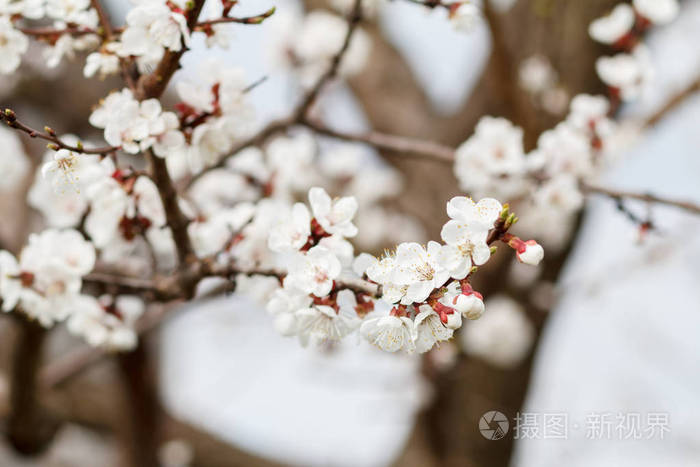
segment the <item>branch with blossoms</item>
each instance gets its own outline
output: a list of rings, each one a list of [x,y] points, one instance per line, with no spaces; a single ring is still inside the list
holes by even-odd
[[[287,119],[273,122],[258,133],[241,140],[235,132],[235,118],[248,112],[241,99],[249,87],[239,74],[226,71],[208,74],[208,82],[200,86],[182,82],[177,88],[183,100],[177,107],[177,113],[163,110],[158,100],[187,49],[189,32],[197,29],[202,0],[185,8],[134,9],[138,14],[162,14],[162,21],[171,28],[172,37],[159,44],[159,60],[153,72],[140,76],[134,90],[127,89],[109,95],[91,115],[90,122],[103,130],[110,147],[87,150],[80,144],[69,145],[49,129],[43,134],[19,122],[11,110],[2,117],[11,127],[52,142],[51,150],[61,149],[43,171],[52,186],[86,193],[84,231],[91,240],[85,244],[54,230],[34,243],[65,241],[86,257],[96,257],[90,246],[106,251],[119,242],[142,238],[150,249],[161,244],[174,253],[178,266],[172,280],[155,280],[145,285],[129,277],[107,276],[86,266],[82,274],[56,279],[63,289],[79,292],[82,282],[120,294],[135,294],[151,300],[191,299],[198,281],[207,276],[229,277],[238,274],[272,277],[305,292],[294,299],[309,305],[327,306],[339,313],[338,295],[349,290],[366,313],[371,308],[368,300],[378,298],[373,284],[352,285],[338,278],[338,263],[348,267],[352,249],[342,235],[319,223],[320,212],[331,210],[331,201],[320,187],[310,193],[315,214],[308,227],[301,207],[297,206],[287,215],[310,232],[296,248],[299,265],[279,264],[274,254],[290,253],[271,240],[272,254],[258,251],[253,238],[272,221],[256,207],[243,203],[219,212],[186,200],[179,191],[168,163],[182,156],[191,167],[190,192],[198,199],[198,183],[225,166],[239,171],[265,198],[280,187],[255,154],[247,159],[239,155],[243,149],[266,142],[269,137],[295,127],[304,127],[318,134],[390,150],[455,163],[456,174],[463,188],[479,198],[494,192],[501,198],[519,200],[523,193],[532,191],[535,204],[567,203],[560,210],[571,211],[580,207],[580,192],[595,192],[616,198],[629,197],[667,204],[697,212],[695,204],[644,195],[615,192],[588,183],[611,131],[608,103],[602,98],[582,95],[573,100],[571,113],[559,127],[542,135],[537,149],[525,159],[522,149],[522,131],[502,119],[486,118],[477,126],[476,134],[456,150],[440,144],[378,133],[355,135],[332,130],[311,115],[313,106],[327,83],[342,73],[362,36],[358,28],[361,16],[361,1],[357,1],[337,37],[338,49],[314,66],[315,80],[306,88],[297,107]],[[25,264],[24,252],[19,261],[7,259],[14,291],[7,304],[28,302],[28,313],[49,325],[64,318],[51,316],[22,294],[31,292],[43,299],[56,283],[43,284],[37,265]],[[144,155],[150,166],[149,175],[120,168],[109,158],[90,159],[85,154],[105,154],[117,151]],[[422,305],[444,310],[436,287],[421,301],[412,300],[391,312],[403,318],[415,315]],[[398,279],[389,283],[376,272],[366,275],[384,295],[413,286]],[[79,295],[82,306],[97,316],[121,317],[125,313]],[[128,36],[146,33],[135,19],[121,34],[122,46],[129,46]],[[512,236],[505,241],[520,254],[531,245]],[[318,276],[304,276],[301,271],[315,271],[317,260],[326,270]],[[323,278],[321,289],[306,290],[317,277]],[[305,58],[300,50],[292,50],[296,66]],[[475,246],[467,243],[459,246],[470,253]],[[353,200],[345,197],[342,205],[353,206]],[[396,258],[410,254],[397,248]],[[438,255],[439,246],[433,246],[432,257]],[[108,21],[104,14],[98,14],[103,25]],[[275,239],[283,229],[272,232]],[[226,152],[235,154],[227,160]]]
[[[289,31],[281,31],[277,60],[298,77],[299,102],[288,117],[251,131],[252,109],[246,98],[251,85],[240,70],[206,62],[198,79],[182,80],[175,85],[180,102],[170,111],[160,101],[189,47],[193,32],[205,32],[210,46],[217,46],[227,23],[261,24],[275,12],[274,8],[252,17],[230,17],[235,2],[222,2],[222,17],[200,19],[205,1],[139,3],[128,13],[125,27],[113,28],[97,0],[76,10],[53,5],[44,11],[0,13],[0,48],[8,59],[0,64],[1,72],[15,71],[30,34],[47,40],[51,65],[78,51],[89,51],[83,72],[86,77],[122,73],[126,87],[105,97],[90,114],[89,123],[102,131],[108,147],[87,149],[75,137],[59,136],[49,127],[40,132],[19,121],[12,110],[0,115],[9,128],[50,142],[43,166],[30,189],[29,202],[43,217],[48,229],[31,235],[19,256],[0,251],[0,292],[3,310],[21,313],[47,328],[64,321],[69,331],[101,350],[80,354],[43,373],[47,386],[57,386],[111,351],[127,351],[136,348],[139,336],[164,321],[170,313],[146,309],[147,305],[198,300],[197,287],[207,278],[223,278],[226,289],[259,296],[281,334],[298,338],[302,345],[335,342],[355,333],[385,351],[426,352],[452,337],[465,319],[480,319],[485,309],[483,296],[471,286],[478,269],[490,260],[497,244],[508,245],[520,262],[536,266],[544,257],[543,246],[510,233],[517,219],[500,200],[517,202],[527,236],[536,238],[581,208],[584,193],[600,193],[617,200],[633,198],[700,212],[693,203],[606,189],[592,183],[615,147],[617,125],[612,117],[620,101],[633,99],[645,75],[640,35],[652,23],[665,21],[648,3],[632,6],[633,22],[624,28],[608,18],[591,25],[591,35],[619,47],[625,56],[601,59],[598,72],[609,87],[610,97],[579,95],[572,100],[569,113],[559,125],[541,135],[535,150],[525,153],[522,130],[503,118],[483,117],[474,134],[458,147],[377,132],[355,134],[332,129],[316,113],[316,105],[333,80],[360,73],[371,43],[361,26],[363,2],[356,0],[346,19],[321,11],[290,20]],[[367,162],[346,148],[335,153],[320,148],[315,135],[453,164],[461,189],[480,201],[458,195],[447,203],[448,220],[441,229],[441,243],[409,241],[398,234],[415,232],[408,223],[392,224],[386,201],[400,194],[398,175],[385,167],[360,171]],[[474,21],[479,11],[472,3],[416,2],[432,8],[445,7],[457,27]],[[375,243],[397,245],[379,258],[361,252],[366,233],[386,226]],[[18,24],[41,17],[58,20],[53,29],[30,30]],[[147,172],[120,166],[117,151],[143,160]],[[631,64],[638,73],[630,80],[619,70]],[[629,24],[629,8],[621,7],[623,19]],[[309,203],[291,203],[304,197]]]

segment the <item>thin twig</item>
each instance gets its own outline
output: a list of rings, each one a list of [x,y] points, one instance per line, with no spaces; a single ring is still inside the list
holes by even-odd
[[[322,75],[311,89],[306,94],[302,100],[296,111],[294,120],[298,122],[302,121],[307,115],[324,86],[336,76],[343,58],[349,47],[353,34],[361,19],[362,15],[362,0],[355,0],[352,10],[347,19],[347,29],[342,46],[333,57],[329,67],[326,72]]]
[[[633,199],[651,203],[660,204],[674,207],[696,214],[700,214],[700,205],[689,201],[683,201],[662,197],[647,193],[643,193],[619,190],[612,189],[582,182],[581,187],[584,192],[603,195],[616,200],[627,199]]]
[[[76,37],[91,34],[100,35],[99,30],[84,26],[69,26],[64,28],[44,27],[31,28],[25,27],[16,28],[25,35],[34,36],[40,38],[54,38],[65,34],[69,34]]]
[[[658,110],[645,120],[643,127],[648,128],[654,126],[683,103],[687,98],[700,91],[700,76],[699,76],[685,88],[676,94],[670,99]]]
[[[99,0],[91,0],[91,5],[95,10],[104,33],[104,37],[106,41],[112,41],[114,38],[114,29],[107,13]],[[135,89],[136,83],[134,78],[130,70],[130,64],[128,59],[123,57],[119,57],[119,61],[122,75],[128,86],[132,91]]]
[[[347,141],[365,143],[370,145],[380,150],[386,150],[422,158],[427,158],[441,162],[450,163],[454,162],[455,156],[455,150],[448,146],[435,142],[395,135],[381,133],[372,131],[364,134],[351,133],[347,133],[332,129],[317,121],[305,120],[302,124],[319,134]]]
[[[17,120],[15,112],[7,108],[4,112],[0,112],[0,121],[4,121],[9,127],[25,133],[32,138],[39,138],[50,142],[57,146],[58,148],[85,154],[91,154],[106,155],[117,151],[121,148],[112,146],[93,148],[85,148],[80,142],[77,146],[70,145],[58,138],[52,129],[45,127],[45,132],[37,130]]]
[[[202,30],[217,24],[234,23],[253,25],[259,24],[274,14],[277,8],[273,7],[268,10],[258,15],[243,17],[223,17],[211,20],[201,21],[196,25],[194,30]]]

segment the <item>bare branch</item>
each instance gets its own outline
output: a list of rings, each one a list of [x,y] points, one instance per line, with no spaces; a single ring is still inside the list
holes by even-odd
[[[669,114],[676,109],[689,97],[700,91],[700,75],[684,89],[675,95],[669,100],[658,110],[644,121],[644,127],[647,128],[654,126]]]
[[[333,57],[329,67],[310,90],[306,94],[302,100],[296,111],[294,120],[298,122],[304,119],[315,102],[323,87],[336,76],[343,58],[349,47],[354,32],[362,17],[362,0],[355,0],[352,10],[347,19],[348,28],[342,46]]]
[[[91,154],[106,155],[117,151],[121,148],[112,146],[93,148],[84,148],[80,142],[75,146],[67,144],[57,137],[55,131],[49,127],[45,127],[45,132],[40,131],[30,127],[18,120],[14,111],[5,108],[5,112],[0,112],[0,121],[4,121],[9,127],[25,133],[32,138],[39,138],[53,143],[57,148],[85,154]]]
[[[700,205],[692,202],[672,199],[662,197],[651,194],[611,189],[586,183],[583,183],[581,186],[584,192],[603,195],[616,200],[628,199],[632,199],[675,207],[695,214],[700,214]]]
[[[331,129],[316,121],[306,120],[301,122],[307,127],[319,134],[347,141],[357,142],[369,144],[379,150],[387,150],[414,156],[415,157],[432,159],[440,162],[453,163],[455,156],[455,150],[448,146],[435,142],[394,135],[386,134],[372,131],[368,133],[362,134],[347,133]]]
[[[157,98],[161,96],[167,87],[170,80],[179,67],[179,63],[182,56],[188,49],[183,43],[181,48],[178,52],[166,50],[163,57],[154,71],[150,74],[141,76],[137,84],[136,91],[136,96],[138,100],[144,100],[150,98]],[[192,3],[192,8],[187,11],[187,26],[191,32],[196,27],[198,18],[206,0],[194,0]]]
[[[75,26],[69,26],[64,28],[44,27],[29,28],[25,27],[16,28],[25,35],[48,39],[60,37],[65,34],[69,34],[76,37],[90,34],[101,35],[99,30],[88,27],[87,26]]]
[[[276,9],[277,8],[273,7],[261,14],[247,17],[223,17],[211,20],[204,21],[197,23],[194,29],[195,31],[200,30],[206,30],[207,28],[217,24],[234,23],[253,25],[256,25],[261,23],[275,13]]]

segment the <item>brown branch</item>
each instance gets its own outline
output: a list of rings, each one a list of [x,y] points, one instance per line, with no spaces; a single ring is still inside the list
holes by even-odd
[[[333,57],[327,70],[306,93],[299,104],[289,117],[271,122],[256,134],[236,144],[229,154],[213,165],[193,176],[188,183],[189,186],[209,171],[223,167],[228,157],[235,154],[241,150],[251,146],[258,145],[274,134],[283,131],[296,124],[302,124],[307,118],[310,110],[324,86],[337,75],[342,60],[349,47],[354,32],[361,19],[361,0],[355,0],[352,10],[347,19],[348,28],[341,47]]]
[[[117,355],[117,361],[124,385],[124,395],[127,400],[127,418],[128,422],[124,428],[123,437],[128,465],[138,467],[148,467],[160,465],[158,457],[158,447],[160,435],[161,405],[158,397],[156,368],[152,353],[147,347],[147,340],[141,338],[135,350],[128,352]]]
[[[159,193],[166,215],[167,224],[171,228],[176,246],[180,265],[184,264],[193,254],[193,248],[187,230],[189,220],[179,207],[178,196],[173,182],[169,174],[165,160],[156,156],[151,150],[145,154],[149,163],[151,176],[158,189]],[[135,93],[138,100],[143,100],[151,98],[160,98],[164,92],[170,80],[179,67],[180,59],[187,49],[183,41],[181,50],[177,52],[166,50],[155,71],[140,78],[137,84]],[[193,30],[206,0],[195,0],[187,14],[187,25],[189,30]]]
[[[103,30],[106,41],[110,41],[114,39],[115,32],[108,15],[101,3],[100,0],[91,0],[91,4],[98,16],[99,22]],[[119,57],[119,61],[121,70],[121,73],[129,88],[134,92],[136,84],[135,79],[130,68],[131,68],[129,60],[123,57]]]
[[[21,27],[17,29],[26,35],[42,38],[54,38],[65,34],[69,34],[76,37],[90,34],[101,35],[99,31],[85,26],[70,26],[63,28],[43,27],[31,28]]]
[[[674,207],[696,214],[700,214],[700,205],[692,202],[678,200],[657,196],[652,194],[618,190],[611,189],[586,183],[581,183],[582,190],[587,193],[593,193],[603,195],[616,200],[629,199],[633,199],[651,203],[660,204]]]
[[[387,150],[417,157],[432,159],[440,162],[453,163],[455,156],[455,150],[448,146],[435,142],[395,135],[386,134],[374,131],[363,134],[347,133],[332,129],[317,121],[305,120],[302,124],[319,134],[347,141],[364,143],[370,145],[379,150]]]
[[[676,109],[688,98],[698,92],[700,92],[700,77],[697,77],[693,82],[670,99],[658,110],[645,120],[643,127],[648,128],[656,125],[669,114]]]
[[[197,23],[194,29],[196,31],[201,30],[205,30],[209,27],[217,24],[234,23],[253,25],[259,24],[274,14],[277,8],[273,7],[268,10],[258,15],[243,17],[223,17],[211,20],[204,21]]]
[[[149,74],[141,76],[136,87],[136,96],[138,100],[144,100],[150,98],[158,98],[162,95],[174,73],[180,68],[180,59],[187,50],[183,40],[182,48],[178,51],[165,50],[163,57],[154,71]],[[198,18],[206,0],[194,0],[192,4],[192,8],[187,11],[187,26],[191,32],[196,27]]]
[[[67,144],[57,137],[55,131],[49,127],[45,127],[45,132],[40,131],[30,127],[19,121],[16,116],[15,112],[10,109],[5,109],[5,111],[0,113],[0,121],[4,121],[9,127],[25,133],[32,138],[39,138],[53,143],[57,148],[85,154],[89,154],[106,155],[115,152],[121,148],[112,146],[93,148],[85,148],[80,142],[75,146]]]
[[[194,253],[187,229],[190,221],[180,208],[178,196],[173,182],[168,172],[167,166],[164,158],[157,157],[151,150],[145,153],[146,158],[150,165],[151,177],[158,189],[165,213],[167,225],[171,229],[173,236],[179,261],[181,265],[188,261]]]
[[[351,11],[347,19],[347,31],[342,46],[333,57],[329,67],[326,71],[305,95],[295,113],[294,120],[298,122],[303,120],[307,115],[317,98],[323,87],[336,76],[343,58],[349,47],[354,32],[362,17],[362,0],[355,0]]]

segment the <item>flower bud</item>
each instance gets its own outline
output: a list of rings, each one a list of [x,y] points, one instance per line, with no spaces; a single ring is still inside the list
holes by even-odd
[[[529,240],[524,243],[524,247],[519,249],[520,250],[516,254],[518,260],[523,263],[535,266],[540,263],[544,256],[544,251],[542,246],[538,244],[535,240]]]
[[[474,320],[479,318],[483,314],[484,308],[483,301],[475,294],[473,293],[468,295],[462,294],[457,296],[454,300],[454,305],[459,313],[469,319]]]

